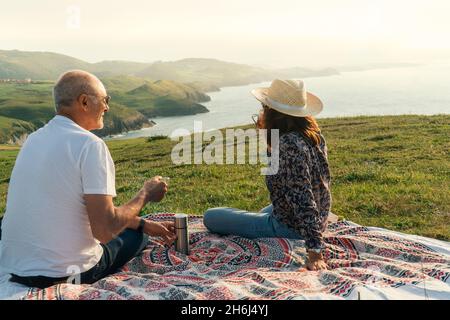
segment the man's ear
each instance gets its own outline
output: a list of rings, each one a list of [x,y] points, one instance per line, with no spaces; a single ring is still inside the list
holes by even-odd
[[[85,94],[81,94],[78,98],[77,100],[79,104],[82,108],[83,110],[87,110],[88,106],[88,96]]]

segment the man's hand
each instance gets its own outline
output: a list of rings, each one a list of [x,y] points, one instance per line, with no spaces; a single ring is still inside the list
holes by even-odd
[[[101,242],[105,244],[122,232],[126,228],[131,228],[136,229],[139,222],[137,216],[144,206],[150,201],[160,201],[164,196],[167,191],[167,184],[161,181],[161,177],[157,176],[145,182],[139,193],[131,200],[127,203],[119,207],[115,207],[112,200],[112,196],[108,195],[90,194],[85,194],[84,198],[93,236]],[[162,236],[166,242],[172,243],[175,232],[170,223],[147,227],[146,232],[151,235]]]
[[[154,202],[158,202],[162,200],[165,194],[168,190],[168,186],[165,182],[161,181],[162,176],[156,176],[146,181],[142,189],[145,195],[146,199],[147,202],[151,201]]]
[[[144,233],[145,233],[151,236],[158,236],[163,238],[165,243],[170,246],[176,239],[175,229],[174,222],[166,221],[168,222],[160,222],[160,223],[152,221],[147,220],[144,227]]]
[[[173,221],[164,221],[159,223],[162,225],[171,232],[175,234],[175,225]]]
[[[312,271],[327,270],[328,268],[327,264],[325,262],[321,253],[317,253],[313,251],[308,251],[308,261],[306,262],[306,266],[308,270]]]

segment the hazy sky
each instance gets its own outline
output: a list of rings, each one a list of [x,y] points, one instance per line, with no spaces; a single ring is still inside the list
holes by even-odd
[[[450,0],[440,0],[263,0],[108,0],[38,0],[1,0],[0,13],[0,49],[51,51],[66,54],[92,62],[116,59],[150,62],[156,60],[172,60],[190,57],[206,57],[258,65],[287,66],[319,66],[390,61],[416,61],[431,56],[450,57]]]

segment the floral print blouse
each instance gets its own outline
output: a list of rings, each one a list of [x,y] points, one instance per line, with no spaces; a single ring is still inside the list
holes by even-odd
[[[279,222],[283,223],[297,232],[305,242],[307,249],[320,249],[324,247],[322,233],[326,228],[328,215],[331,207],[330,174],[328,162],[326,142],[321,134],[321,142],[318,146],[314,145],[297,132],[291,132],[282,135],[279,140],[279,168],[276,174],[266,176],[266,184],[269,191],[273,207],[273,215]],[[276,156],[274,151],[271,156]]]

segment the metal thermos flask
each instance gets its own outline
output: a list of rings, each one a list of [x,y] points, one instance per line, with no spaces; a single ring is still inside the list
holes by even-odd
[[[186,214],[175,214],[174,218],[175,228],[177,238],[176,243],[176,251],[177,251],[183,254],[189,255],[189,246],[188,223],[188,215]]]

